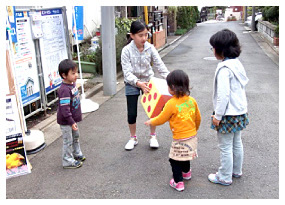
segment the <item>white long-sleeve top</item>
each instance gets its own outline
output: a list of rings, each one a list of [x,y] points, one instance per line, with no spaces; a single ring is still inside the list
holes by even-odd
[[[139,80],[143,82],[149,82],[150,78],[154,76],[153,68],[158,70],[159,74],[165,79],[169,73],[169,72],[159,55],[158,52],[153,45],[146,41],[144,45],[144,49],[141,53],[133,41],[132,41],[122,49],[121,58],[121,62],[122,68],[124,75],[124,81],[128,83],[133,86],[136,86],[137,81]],[[153,62],[153,67],[152,69],[151,62]]]
[[[248,83],[249,80],[247,76],[244,68],[240,61],[236,58],[237,59],[229,59],[222,62],[218,64],[215,74],[214,81],[213,105],[215,112],[215,118],[220,121],[224,115],[239,115],[247,113],[247,100],[246,96],[245,87]]]

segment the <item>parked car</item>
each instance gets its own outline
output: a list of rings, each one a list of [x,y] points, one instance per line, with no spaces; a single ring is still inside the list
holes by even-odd
[[[220,14],[218,14],[216,18],[217,21],[224,21],[224,19],[222,15]]]
[[[262,14],[263,13],[260,12],[256,13],[255,18],[255,30],[257,30],[257,26],[258,20],[262,18]],[[246,22],[245,22],[247,26],[251,28],[251,26],[252,16],[251,16],[247,17],[247,18]]]

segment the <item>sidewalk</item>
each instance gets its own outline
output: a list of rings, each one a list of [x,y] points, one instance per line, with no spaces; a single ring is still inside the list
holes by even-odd
[[[56,113],[31,128],[31,130],[39,130],[43,132],[44,134],[46,146],[48,146],[61,136],[61,132],[59,126],[56,121]],[[112,96],[104,96],[103,91],[103,81],[102,77],[96,77],[89,81],[95,83],[93,84],[98,83],[96,85],[85,92],[86,98],[86,99],[90,99],[94,102],[98,103],[100,107],[100,105],[112,98]],[[189,34],[191,30],[189,32],[181,36],[169,36],[167,39],[167,43],[161,48],[157,50],[160,54],[161,58],[163,57],[177,46],[178,45],[174,45],[177,41],[181,39],[184,40]],[[117,92],[119,92],[124,86],[123,76],[123,72],[119,72],[117,75]],[[36,153],[34,154],[28,155],[28,158],[31,159],[38,154]],[[85,113],[87,114],[83,114],[83,119],[87,117],[87,116],[92,113]]]
[[[279,65],[279,46],[275,46],[267,39],[260,33],[257,31],[253,31],[252,33],[251,28],[247,27],[249,26],[244,26],[245,30],[251,34],[251,35],[262,49],[266,54],[269,57],[278,65]]]

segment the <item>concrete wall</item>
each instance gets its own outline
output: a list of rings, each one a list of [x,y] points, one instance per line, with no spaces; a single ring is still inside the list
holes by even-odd
[[[276,35],[275,32],[275,30],[277,26],[274,25],[267,21],[264,21],[258,20],[257,28],[258,26],[258,32],[259,32],[268,40],[272,43],[273,43],[273,40]]]

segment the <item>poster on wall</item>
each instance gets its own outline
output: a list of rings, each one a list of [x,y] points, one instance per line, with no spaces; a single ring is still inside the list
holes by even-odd
[[[9,178],[26,174],[31,173],[31,171],[27,161],[27,158],[23,141],[22,129],[21,127],[18,108],[15,95],[7,95],[6,98],[6,154],[6,178]]]
[[[16,29],[17,37],[17,41],[14,45],[13,51],[14,49],[15,69],[15,76],[17,80],[18,87],[20,90],[23,106],[24,106],[40,98],[40,93],[39,82],[34,44],[34,42],[32,38],[29,15],[28,12],[16,12],[15,15]]]
[[[45,89],[47,94],[54,90],[60,86],[62,80],[58,72],[58,66],[61,61],[68,58],[68,55],[66,45],[65,33],[63,24],[62,9],[52,9],[48,10],[41,10],[42,20],[42,29],[44,32],[43,38],[40,38],[40,47],[42,59],[42,65],[44,76]]]

